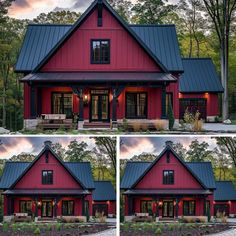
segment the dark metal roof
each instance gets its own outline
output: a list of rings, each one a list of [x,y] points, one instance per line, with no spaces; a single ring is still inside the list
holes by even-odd
[[[223,201],[236,200],[236,190],[234,184],[233,185],[232,181],[216,181],[216,190],[214,192],[214,200],[217,201]]]
[[[65,41],[79,26],[96,6],[98,0],[95,0],[74,25],[51,25],[47,24],[41,25],[29,25],[25,37],[15,70],[19,72],[31,71],[39,69],[54,53]],[[183,71],[183,67],[181,58],[176,31],[174,25],[129,25],[125,22],[122,19],[111,7],[106,1],[103,1],[104,5],[137,42],[156,62],[164,71]]]
[[[161,195],[179,195],[177,194],[183,195],[181,194],[188,195],[200,195],[211,194],[212,192],[208,190],[196,189],[132,189],[124,192],[124,194],[135,195],[150,195],[154,194]]]
[[[191,92],[192,93],[211,92],[215,92],[220,93],[224,91],[215,67],[212,60],[209,58],[184,58],[183,60],[184,74],[181,75],[180,82],[180,92],[185,93]]]
[[[74,195],[78,195],[89,194],[90,192],[86,190],[74,189],[18,189],[14,190],[7,190],[3,192],[3,194],[12,195],[45,195],[43,194],[52,195],[59,195],[57,194],[69,196]]]
[[[48,25],[50,24],[42,25],[33,25],[29,24],[26,33],[20,53],[15,68],[15,70],[19,72],[22,71],[32,71],[43,59],[65,34],[71,27],[71,25]]]
[[[6,162],[5,165],[1,179],[0,184],[0,189],[6,189],[10,188],[13,183],[22,175],[31,164],[31,162]],[[86,163],[72,163],[64,162],[64,163],[78,179],[82,182],[84,186],[89,189],[93,189],[94,188],[94,184],[91,169],[90,163],[84,162]]]
[[[94,73],[78,72],[76,73],[42,73],[30,74],[21,79],[21,81],[25,82],[29,81],[40,82],[94,82],[92,81],[101,82],[134,82],[138,81],[143,82],[153,82],[164,81],[171,82],[176,81],[176,78],[170,74],[160,73],[121,73],[117,72],[111,73],[106,73],[100,72]]]
[[[95,186],[95,190],[93,192],[92,196],[94,201],[115,201],[116,199],[116,194],[113,186],[111,182],[109,181],[96,181],[94,182]]]
[[[121,189],[128,189],[132,188],[135,183],[150,169],[154,162],[136,162],[128,161],[126,165],[123,178],[122,177],[121,185]],[[200,183],[203,183],[205,187],[209,189],[213,189],[217,186],[215,186],[215,181],[212,167],[211,163],[207,162],[201,162],[191,163],[185,162],[185,164],[188,168],[191,174],[191,171]],[[156,160],[157,161],[159,157],[163,155],[163,151]]]
[[[131,28],[138,36],[148,47],[161,61],[169,71],[183,72],[183,67],[177,35],[175,25],[130,25]]]

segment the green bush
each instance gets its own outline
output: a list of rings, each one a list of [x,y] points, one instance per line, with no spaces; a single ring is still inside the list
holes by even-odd
[[[47,229],[48,231],[52,231],[52,227],[53,228],[51,224],[47,224]]]
[[[3,222],[2,230],[3,228],[3,232],[7,232],[9,228],[9,224],[5,222],[4,224]]]
[[[175,121],[173,110],[171,102],[171,99],[169,99],[168,112],[169,127],[169,130],[173,130],[174,125]]]
[[[155,232],[157,235],[161,235],[162,233],[162,232],[161,228],[157,228]]]
[[[36,235],[40,235],[41,233],[40,229],[38,228],[36,228],[33,233]]]
[[[12,231],[15,232],[16,232],[18,228],[17,224],[12,224],[11,228],[12,226]]]
[[[62,227],[62,224],[61,223],[57,223],[55,227],[57,231],[61,231]]]

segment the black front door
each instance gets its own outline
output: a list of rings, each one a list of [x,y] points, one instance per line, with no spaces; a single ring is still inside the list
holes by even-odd
[[[106,216],[108,216],[108,208],[107,204],[94,204],[93,207],[93,216],[97,215],[95,214],[97,213],[102,214]]]
[[[163,208],[162,215],[164,219],[164,217],[173,218],[174,216],[174,205],[173,201],[163,201]]]
[[[52,201],[42,201],[41,216],[44,217],[53,217],[53,205]]]
[[[109,91],[107,90],[92,90],[91,93],[90,112],[90,120],[91,122],[96,121],[108,122],[110,118],[109,115]]]

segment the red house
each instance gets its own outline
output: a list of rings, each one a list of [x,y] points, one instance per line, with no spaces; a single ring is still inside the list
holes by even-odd
[[[47,114],[66,114],[67,118],[78,117],[78,128],[91,127],[101,124],[107,127],[111,123],[115,126],[125,118],[130,122],[138,120],[145,122],[160,119],[167,120],[167,102],[171,101],[176,120],[183,117],[183,110],[189,107],[191,111],[200,110],[203,118],[209,119],[219,115],[218,104],[218,95],[223,89],[212,62],[210,59],[181,60],[181,57],[174,25],[130,25],[123,21],[106,0],[95,0],[74,25],[29,25],[25,37],[16,66],[15,71],[25,75],[21,80],[24,84],[24,126],[28,129],[34,129],[38,124],[40,116]]]
[[[21,214],[26,214],[36,220],[54,219],[58,218],[75,217],[86,222],[88,216],[93,216],[93,193],[96,188],[93,179],[90,163],[86,162],[63,162],[53,151],[50,146],[50,142],[46,141],[43,149],[33,162],[6,162],[1,179],[0,185],[0,189],[3,190],[4,200],[4,220],[9,221],[15,216]],[[104,191],[109,192],[110,189],[107,190],[105,185]],[[113,212],[112,208],[108,213]],[[97,188],[96,192],[100,190]],[[116,199],[110,199],[114,201]]]
[[[214,193],[216,186],[211,163],[207,162],[184,162],[176,153],[168,143],[166,147],[161,153],[155,161],[151,162],[128,162],[125,169],[124,175],[122,179],[121,186],[125,200],[125,220],[131,220],[136,216],[142,216],[144,213],[155,217],[159,220],[170,219],[177,219],[183,217],[202,217],[206,219],[209,213],[212,217],[214,213],[213,200],[214,202]]]

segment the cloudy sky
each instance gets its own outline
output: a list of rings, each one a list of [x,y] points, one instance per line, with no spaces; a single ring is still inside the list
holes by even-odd
[[[211,149],[215,149],[213,148],[216,147],[216,140],[210,137],[158,137],[122,137],[121,140],[122,146],[121,144],[120,158],[127,159],[131,159],[134,155],[138,155],[144,152],[156,154],[158,154],[162,151],[166,141],[173,141],[174,143],[179,142],[186,148],[188,149],[188,148],[190,144],[193,140],[198,139],[200,143],[201,142],[206,141],[209,145],[210,150]]]
[[[51,138],[45,137],[2,137],[4,138],[0,138],[2,145],[0,145],[0,159],[8,159],[15,155],[19,154],[23,152],[25,153],[38,154],[42,149],[44,142],[44,141],[49,140],[53,142],[54,143],[60,143],[63,147],[67,147],[70,142],[71,141],[75,139],[79,141],[79,142],[83,141],[87,143],[89,145],[89,149],[91,149],[96,146],[95,145],[94,139],[87,137],[83,137],[78,138],[72,137],[49,137]]]
[[[41,13],[49,13],[47,12],[63,9],[67,9],[73,11],[84,12],[85,9],[90,5],[93,0],[15,0],[9,10],[9,16],[20,19],[32,19],[39,15]],[[176,2],[179,0],[171,0],[168,2]],[[137,1],[135,0],[131,0],[131,2],[135,3]]]

